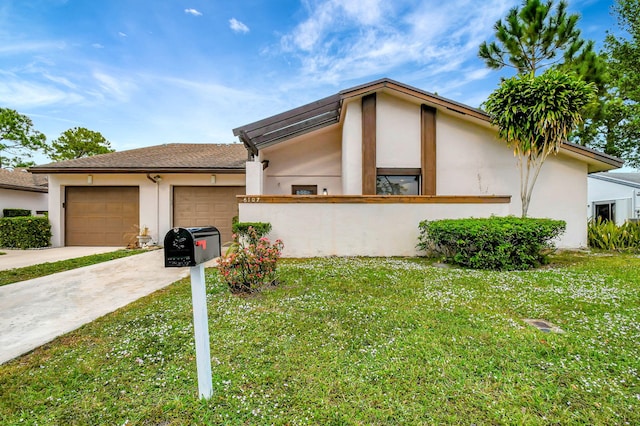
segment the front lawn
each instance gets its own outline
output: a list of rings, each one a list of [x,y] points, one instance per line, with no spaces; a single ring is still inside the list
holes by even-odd
[[[0,424],[155,424],[172,425],[195,424],[335,424],[640,424],[640,258],[630,255],[571,255],[557,257],[555,266],[535,271],[501,273],[434,267],[422,259],[353,259],[335,258],[281,261],[281,285],[258,296],[232,297],[211,268],[207,274],[214,395],[209,401],[198,401],[189,282],[183,280],[0,367]],[[522,321],[527,318],[547,320],[563,329],[565,333],[544,333]]]

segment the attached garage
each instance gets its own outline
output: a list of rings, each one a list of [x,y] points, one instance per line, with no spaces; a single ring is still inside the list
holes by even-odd
[[[235,196],[245,194],[245,186],[234,186],[224,187],[220,186],[212,187],[182,186],[175,186],[173,190],[173,227],[214,226],[220,230],[222,243],[232,241],[232,223],[233,217],[238,215],[238,204]]]
[[[65,246],[126,246],[137,234],[137,227],[139,223],[139,188],[122,186],[94,187],[84,186],[86,187],[66,187],[65,204]]]
[[[52,233],[51,244],[55,247],[67,245],[101,245],[124,246],[137,235],[136,225],[146,227],[152,243],[163,244],[166,233],[176,226],[193,226],[212,225],[220,228],[224,242],[231,240],[231,219],[239,213],[235,196],[245,192],[245,165],[247,161],[247,150],[243,144],[164,144],[68,160],[34,167],[30,170],[36,174],[47,174],[49,179],[49,217]]]

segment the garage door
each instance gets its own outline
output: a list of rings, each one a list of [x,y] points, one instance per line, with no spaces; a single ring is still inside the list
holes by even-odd
[[[232,240],[232,218],[238,215],[238,207],[236,196],[245,194],[245,186],[242,187],[174,187],[174,210],[173,223],[174,227],[214,226],[220,230],[222,244]]]
[[[137,234],[137,227],[139,223],[139,187],[67,187],[65,203],[65,245],[70,246],[126,246]]]

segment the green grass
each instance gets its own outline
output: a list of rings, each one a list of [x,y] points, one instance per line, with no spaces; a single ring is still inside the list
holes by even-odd
[[[0,271],[0,286],[36,278],[56,273],[91,265],[146,252],[146,250],[136,250],[122,249],[116,251],[86,256],[54,262],[49,262],[31,266]]]
[[[592,255],[564,253],[549,267],[535,271],[503,273],[432,267],[423,259],[350,259],[336,258],[281,261],[280,286],[253,297],[231,296],[212,269],[206,272],[214,395],[209,401],[198,401],[189,282],[185,279],[0,367],[0,424],[45,424],[182,425],[199,424],[264,425],[531,424],[640,424],[640,258],[629,255]],[[522,322],[524,318],[546,319],[565,330],[564,334],[544,333]]]

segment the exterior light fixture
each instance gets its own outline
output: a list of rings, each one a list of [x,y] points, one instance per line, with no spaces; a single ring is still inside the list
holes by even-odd
[[[216,182],[216,175],[211,175],[210,178],[210,182],[211,184],[215,184]]]
[[[93,182],[93,177],[92,175],[88,175],[87,178],[87,184],[92,184]]]
[[[328,195],[328,191],[327,188],[323,188],[323,195],[326,195],[324,196]]]

